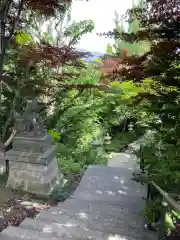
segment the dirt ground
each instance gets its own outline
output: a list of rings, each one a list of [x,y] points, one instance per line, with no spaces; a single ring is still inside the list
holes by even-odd
[[[81,179],[82,175],[82,173],[80,174],[76,174],[71,176],[71,179],[68,180],[69,184],[64,189],[60,189],[60,191],[59,192],[55,192],[55,197],[53,194],[51,197],[47,198],[41,198],[35,195],[31,194],[21,191],[13,191],[9,189],[6,188],[7,175],[2,176],[1,174],[0,179],[0,232],[4,229],[9,225],[15,226],[19,226],[22,221],[26,218],[35,218],[39,212],[48,208],[51,206],[57,205],[57,202],[62,202],[71,195],[71,193],[75,190]]]
[[[52,205],[53,205],[57,204],[51,199],[45,199],[35,198],[37,197],[30,194],[29,194],[21,192],[15,192],[5,188],[5,186],[1,185],[0,186],[0,231],[1,231],[7,227],[8,225],[17,226],[27,217],[31,218],[35,218],[38,213],[43,210],[48,208]]]

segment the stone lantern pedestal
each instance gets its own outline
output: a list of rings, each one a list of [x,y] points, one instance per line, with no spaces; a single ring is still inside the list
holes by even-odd
[[[21,189],[28,192],[40,195],[49,195],[52,191],[56,184],[63,184],[63,175],[59,173],[59,168],[57,163],[56,154],[56,149],[53,145],[51,137],[47,132],[42,136],[34,136],[18,135],[13,138],[12,144],[13,148],[6,152],[6,159],[9,160],[9,175],[7,183],[7,187],[14,189]]]
[[[5,153],[2,151],[0,151],[0,177],[4,174],[6,173],[6,162]]]

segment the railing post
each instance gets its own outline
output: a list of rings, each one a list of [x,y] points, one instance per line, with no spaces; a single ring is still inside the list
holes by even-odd
[[[147,186],[147,195],[146,200],[148,200],[146,201],[151,200],[151,191],[152,187],[150,183],[148,183]]]
[[[140,147],[140,168],[142,173],[145,173],[145,166],[143,154],[143,146],[141,142]]]
[[[162,201],[162,207],[160,219],[158,230],[158,240],[164,240],[166,239],[165,232],[165,221],[167,209],[168,203],[166,201]]]

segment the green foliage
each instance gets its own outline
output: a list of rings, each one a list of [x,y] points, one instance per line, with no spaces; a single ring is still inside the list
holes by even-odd
[[[136,138],[141,134],[138,134],[138,133],[134,131],[129,131],[131,132],[120,132],[116,134],[118,135],[113,136],[112,141],[111,139],[111,144],[107,145],[106,148],[108,151],[109,152],[120,152],[126,150],[126,149],[128,146],[128,144],[138,139]]]
[[[131,34],[135,34],[141,29],[139,21],[136,16],[134,12],[134,14],[132,14],[132,20],[129,24],[127,31],[124,26],[124,22],[123,17],[119,18],[119,16],[117,12],[115,12],[115,28],[119,36],[119,38],[115,40],[115,42],[112,47],[108,46],[107,52],[114,55],[118,56],[122,56],[124,49],[128,49],[128,55],[142,55],[149,50],[150,46],[150,43],[147,41],[131,42],[127,42],[122,39],[121,38],[123,32]],[[138,7],[142,8],[144,0],[140,0],[142,1],[138,1],[138,3],[132,6],[132,10],[134,7],[134,9]]]
[[[81,171],[85,171],[87,169],[88,165],[95,164],[103,164],[103,165],[107,163],[108,156],[109,155],[101,150],[97,151],[94,152],[92,148],[88,150],[83,150],[76,148],[71,148],[69,151],[69,149],[64,152],[62,152],[62,149],[59,149],[59,153],[58,157],[59,163],[60,168],[64,170],[66,176],[77,174],[81,173]],[[74,152],[72,154],[70,151],[74,150]]]
[[[147,217],[148,215],[148,222],[152,224],[156,224],[157,214],[161,211],[161,207],[160,206],[161,201],[159,198],[154,201],[148,201],[147,205],[146,206],[142,212],[141,213],[142,216],[146,216]]]
[[[42,41],[50,43],[54,43],[54,39],[51,35],[46,32],[43,32],[42,37]]]
[[[112,135],[112,143],[107,146],[103,145],[94,150],[92,145],[93,139],[98,139],[103,143],[103,137],[109,132],[113,126],[120,125],[125,120],[134,116],[136,112],[133,108],[128,105],[132,100],[134,96],[138,95],[140,91],[147,91],[147,89],[143,89],[143,87],[133,83],[132,81],[127,81],[123,83],[115,82],[111,83],[110,88],[116,90],[116,94],[110,92],[106,92],[98,89],[88,89],[80,90],[76,89],[70,90],[66,90],[62,96],[60,91],[57,101],[51,116],[49,116],[49,127],[50,129],[55,127],[61,136],[62,143],[59,144],[58,153],[59,164],[61,168],[65,170],[67,174],[76,174],[86,169],[89,164],[106,164],[108,157],[108,152],[115,151],[123,151],[126,146],[133,141],[136,140],[139,134],[136,130],[136,126],[133,125],[132,130],[127,132],[123,130],[118,130],[116,134]],[[83,83],[99,84],[101,74],[90,65],[84,70],[80,70],[78,79],[76,79],[76,83],[85,84]],[[68,67],[67,71],[74,71],[76,70]],[[146,85],[150,83],[145,81]]]
[[[60,140],[61,138],[61,137],[60,133],[53,129],[51,129],[48,131],[51,136],[56,140]]]
[[[47,19],[44,15],[32,14],[28,11],[23,11],[23,16],[26,21],[24,28],[16,32],[15,39],[9,49],[5,57],[4,69],[5,75],[9,77],[3,82],[1,90],[0,107],[0,119],[1,125],[0,130],[1,138],[5,141],[11,132],[10,127],[12,127],[14,123],[13,114],[15,110],[19,113],[22,112],[28,98],[36,97],[42,102],[46,102],[47,105],[54,100],[56,103],[56,97],[58,98],[59,91],[58,80],[61,76],[60,74],[61,70],[61,66],[55,66],[52,70],[45,62],[43,58],[39,61],[40,55],[43,55],[43,46],[51,44],[56,47],[50,50],[57,50],[57,46],[63,46],[64,44],[61,40],[62,35],[64,39],[67,42],[66,30],[63,26],[66,21],[68,23],[67,28],[71,26],[70,23],[69,12],[70,14],[69,4],[65,4],[64,12],[61,8],[58,12],[57,10],[56,16],[52,16]],[[74,22],[71,29],[78,28],[79,30],[78,38],[75,36],[70,34],[74,39],[75,41],[81,38],[81,36],[91,30],[93,26],[92,21],[84,21],[79,24]],[[45,51],[44,58],[49,57],[54,59],[55,55]],[[59,137],[53,132],[52,134],[55,138]],[[38,46],[42,46],[42,49],[38,49]],[[64,83],[69,82],[65,80]],[[54,26],[55,30],[52,30]],[[59,55],[57,59],[60,59]]]
[[[72,190],[72,188],[71,184],[66,184],[64,187],[60,186],[56,186],[51,194],[51,197],[56,201],[64,202],[69,196]]]
[[[0,175],[0,187],[2,187],[3,185],[3,188],[6,184],[8,179],[8,174],[6,173],[4,173]]]
[[[98,58],[94,60],[96,61],[94,62],[100,63],[98,64],[103,64],[103,63],[102,59]]]
[[[111,82],[108,91],[106,92],[97,88],[88,89],[71,89],[60,87],[61,81],[64,84],[88,84],[99,85],[101,82],[101,73],[90,64],[85,64],[86,68],[82,69],[64,64],[61,68],[55,67],[52,69],[39,63],[35,71],[27,72],[20,64],[20,57],[18,51],[10,49],[6,57],[5,68],[7,74],[10,78],[10,85],[12,92],[5,87],[2,92],[0,117],[2,133],[5,125],[9,126],[13,126],[13,111],[15,110],[21,113],[28,96],[36,96],[48,105],[53,99],[53,103],[49,106],[43,116],[48,126],[49,132],[58,146],[58,163],[67,178],[78,176],[91,164],[106,164],[110,151],[122,151],[126,148],[128,144],[136,140],[143,131],[147,129],[157,130],[153,137],[146,142],[144,149],[144,153],[145,163],[151,177],[166,190],[178,192],[179,190],[180,177],[179,170],[180,168],[178,159],[180,155],[179,148],[179,116],[178,116],[180,99],[179,90],[175,88],[162,85],[157,85],[153,80],[153,76],[145,79],[138,83],[128,79],[122,82],[116,81]],[[37,16],[33,20],[31,15],[27,14],[28,22],[27,29],[16,34],[16,42],[24,47],[33,41],[50,43],[56,46],[60,46],[67,42],[71,45],[77,44],[83,34],[90,32],[94,29],[94,25],[92,21],[82,21],[70,24],[65,15],[69,12],[69,8],[62,13],[52,18],[47,22],[44,17]],[[123,49],[128,48],[130,55],[136,54],[140,55],[146,51],[149,46],[147,42],[133,43],[127,43],[121,40],[116,40],[115,44],[107,47],[107,52],[112,55],[117,54],[122,54]],[[163,100],[159,100],[153,104],[146,98],[137,105],[133,102],[142,94],[155,94],[157,97],[159,89],[164,93],[177,93],[177,97],[171,101],[164,103]],[[63,188],[56,188],[52,194],[55,199],[63,201],[67,198],[72,190],[72,182],[71,182]],[[150,204],[144,214],[148,215],[150,220],[154,222],[154,204],[158,212],[159,203],[157,201]],[[129,27],[129,33],[136,33],[139,28],[139,23],[136,18]],[[107,146],[103,145],[104,141],[104,136],[109,132],[113,141]],[[123,30],[123,23],[116,20],[116,29],[120,34]],[[65,78],[61,79],[62,72],[68,74],[76,74],[77,77]],[[103,144],[94,148],[92,144],[94,140],[98,140]],[[179,70],[177,61],[172,64],[171,71],[175,68]],[[47,23],[46,28],[41,31],[40,26]],[[53,27],[55,27],[57,37],[53,37]],[[64,30],[64,22],[69,24]],[[96,59],[96,62],[102,63],[101,59]],[[178,144],[176,150],[174,143]],[[169,121],[163,121],[167,117]]]
[[[110,45],[108,45],[106,51],[107,53],[111,55],[114,54],[114,51],[112,46]]]
[[[135,12],[133,8],[129,12],[129,17],[130,25],[128,31],[123,30],[123,21],[116,20],[116,32],[119,34],[113,47],[118,54],[122,54],[122,49],[127,48],[130,55],[145,55],[143,56],[131,56],[126,58],[127,64],[120,69],[118,79],[123,81],[131,76],[133,81],[126,81],[122,84],[118,83],[122,91],[121,99],[128,105],[127,110],[128,114],[132,108],[131,116],[134,116],[136,125],[138,125],[145,130],[152,130],[153,134],[146,139],[143,143],[143,147],[142,156],[145,162],[145,167],[149,175],[149,179],[154,181],[163,189],[168,192],[178,196],[177,200],[179,203],[180,181],[180,173],[179,175],[180,165],[179,161],[180,155],[180,135],[179,114],[180,110],[179,106],[180,102],[179,81],[179,52],[176,51],[179,47],[179,35],[178,20],[179,12],[175,11],[173,15],[169,15],[168,23],[166,17],[163,20],[159,6],[159,1],[146,1],[149,5],[142,12],[142,4]],[[144,212],[148,218],[149,222],[154,223],[155,217],[160,210],[161,202],[158,197],[154,200],[149,202]],[[172,210],[170,207],[166,216],[167,232],[174,228],[171,219],[171,214]],[[169,9],[176,9],[177,1],[164,2],[165,13]],[[118,108],[119,112],[123,110]],[[171,27],[171,32],[168,31]]]
[[[85,20],[78,22],[74,22],[66,28],[65,32],[64,33],[65,37],[69,37],[70,39],[70,45],[74,45],[77,44],[80,39],[81,39],[82,35],[89,33],[87,32],[92,32],[92,30],[93,30],[95,26],[92,20]]]
[[[33,42],[33,39],[31,35],[25,32],[21,31],[22,32],[16,33],[16,42],[21,45],[24,45],[29,44]]]

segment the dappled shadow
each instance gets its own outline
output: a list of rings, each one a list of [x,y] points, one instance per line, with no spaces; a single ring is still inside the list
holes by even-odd
[[[73,199],[61,206],[57,212],[51,212],[51,208],[49,211],[53,214],[52,215],[49,220],[49,224],[44,225],[40,228],[38,225],[38,229],[47,234],[53,234],[54,237],[60,237],[67,236],[73,239],[80,239],[105,240],[128,240],[132,238],[130,237],[135,237],[135,239],[141,239],[142,234],[140,225],[140,221],[136,221],[137,216],[131,214],[128,209],[123,209],[118,206],[114,206],[103,204],[101,205],[96,203],[92,204],[85,202],[77,201]]]
[[[95,167],[90,167],[85,174],[74,194],[73,198],[89,200],[89,201],[94,202],[100,201],[101,202],[107,202],[110,204],[119,204],[126,203],[128,208],[133,203],[137,202],[138,207],[135,208],[140,210],[139,202],[140,204],[141,198],[145,196],[146,192],[146,188],[142,185],[132,180],[132,170],[128,169],[122,169],[111,167],[106,168],[106,167],[97,166]]]
[[[110,167],[101,166],[95,165],[97,166],[90,166],[84,175],[79,185],[73,195],[63,203],[60,203],[58,208],[56,207],[52,208],[45,212],[40,214],[39,219],[41,220],[46,219],[50,222],[49,225],[43,225],[41,229],[43,233],[50,233],[59,237],[67,236],[73,239],[94,239],[118,240],[143,239],[146,237],[147,240],[154,239],[149,233],[144,230],[144,223],[143,218],[139,214],[143,207],[144,202],[143,198],[146,191],[145,187],[138,183],[131,180],[132,176],[132,172],[130,169]]]
[[[121,236],[116,234],[112,234],[108,236],[107,240],[129,240],[129,237]]]
[[[130,238],[116,234],[105,234],[101,232],[91,230],[87,228],[83,228],[77,225],[70,222],[68,222],[65,224],[53,223],[48,225],[48,224],[44,226],[41,230],[43,233],[52,235],[52,233],[54,237],[60,237],[67,236],[73,239],[77,239],[80,234],[81,238],[81,239],[85,239],[96,240],[98,237],[98,240],[127,240]]]

